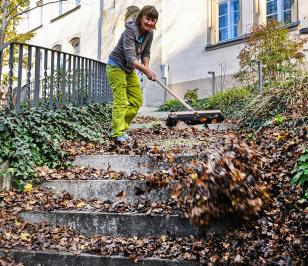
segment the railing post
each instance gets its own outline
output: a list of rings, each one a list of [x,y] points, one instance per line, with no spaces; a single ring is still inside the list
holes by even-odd
[[[31,89],[31,76],[32,58],[32,47],[30,46],[28,46],[28,56],[27,73],[26,90],[26,98],[27,108],[30,109],[30,105],[31,95],[30,97]]]
[[[72,89],[72,99],[74,104],[76,104],[76,60],[77,60],[76,56],[73,56],[73,74]]]
[[[43,83],[43,91],[42,95],[43,99],[42,98],[43,102],[43,106],[45,110],[47,103],[47,83],[48,77],[47,73],[48,63],[48,50],[46,49],[44,49],[44,71],[43,76],[44,74]]]
[[[70,103],[71,99],[71,55],[69,55],[68,62],[68,100]]]
[[[34,86],[34,91],[33,106],[36,110],[38,107],[39,100],[40,84],[40,48],[35,47],[35,69]]]
[[[50,86],[49,103],[49,109],[52,109],[54,104],[53,102],[54,98],[53,100],[54,88],[54,65],[55,55],[53,50],[51,53],[51,63],[50,80]]]
[[[9,62],[9,67],[8,84],[7,101],[7,105],[9,110],[11,110],[13,106],[13,79],[14,71],[13,73],[14,63],[14,44],[12,44],[10,45]]]
[[[80,84],[81,90],[80,89],[81,93],[81,105],[85,104],[84,103],[85,95],[84,78],[84,62],[85,64],[84,60],[85,61],[83,57],[81,60],[81,66],[80,70],[81,74],[81,80]]]
[[[95,103],[98,103],[97,94],[97,89],[98,88],[97,84],[98,86],[97,81],[97,62],[94,62],[94,95]]]
[[[57,55],[57,68],[56,72],[57,76],[56,85],[56,104],[57,108],[59,106],[60,98],[60,84],[61,62],[61,54],[58,50]]]
[[[80,101],[81,94],[80,91],[81,72],[80,69],[80,57],[77,57],[77,102],[79,106],[81,102]]]
[[[62,95],[61,104],[64,105],[65,103],[65,95],[66,91],[65,93],[66,79],[66,55],[64,52],[63,56],[62,71],[62,82],[61,87]]]
[[[89,63],[89,81],[88,96],[89,100],[92,104],[93,100],[92,93],[92,61],[90,58]]]
[[[19,46],[19,51],[18,68],[18,82],[17,87],[16,104],[16,111],[19,112],[20,112],[21,108],[21,104],[22,90],[22,68],[23,50],[23,46],[21,43]]]

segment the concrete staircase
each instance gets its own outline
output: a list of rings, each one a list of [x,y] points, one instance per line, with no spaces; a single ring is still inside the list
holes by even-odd
[[[169,235],[176,237],[184,237],[193,236],[199,238],[204,237],[204,232],[193,226],[189,220],[183,218],[178,214],[158,214],[131,212],[127,213],[100,212],[93,210],[53,210],[48,212],[23,212],[20,217],[31,223],[37,223],[46,221],[51,225],[64,225],[69,226],[85,236],[100,235],[115,237],[147,237]],[[99,179],[97,180],[53,180],[43,183],[42,188],[55,191],[66,191],[76,199],[110,201],[116,204],[121,201],[127,204],[138,204],[141,200],[155,203],[167,201],[170,197],[169,189],[155,190],[138,195],[137,190],[146,190],[146,180],[113,180]],[[91,265],[137,265],[129,259],[123,256],[104,256],[82,253],[77,255],[73,253],[46,251],[11,250],[8,254],[13,257],[15,261],[22,262],[25,266],[40,265],[81,265],[86,266]],[[165,163],[159,163],[153,157],[120,155],[92,155],[75,158],[75,165],[107,170],[122,171],[128,174],[134,172],[147,173],[154,170],[167,170],[169,166]],[[167,260],[156,257],[154,258],[147,258],[136,264],[139,265],[154,266],[173,265],[199,265],[198,262]],[[218,221],[205,230],[219,232],[224,230],[226,221]],[[193,159],[195,155],[185,155],[176,157],[177,163],[188,164]],[[119,194],[126,195],[119,199]],[[4,253],[0,250],[0,255]]]
[[[21,218],[31,223],[47,222],[51,225],[60,225],[69,226],[85,236],[100,235],[115,237],[146,237],[168,235],[179,237],[185,237],[189,236],[202,237],[203,233],[198,228],[194,227],[188,219],[183,218],[179,215],[171,215],[139,213],[106,213],[94,211],[64,210],[54,210],[48,212],[38,211],[21,213]],[[170,196],[168,189],[156,190],[152,190],[141,195],[136,195],[136,189],[146,189],[146,180],[113,180],[99,179],[97,180],[53,180],[43,183],[41,187],[55,192],[64,191],[68,192],[75,198],[85,200],[90,200],[94,199],[102,201],[111,201],[115,203],[119,201],[136,204],[142,199],[153,202],[162,202],[167,200]],[[136,265],[127,258],[118,256],[105,257],[89,254],[81,254],[77,256],[63,252],[13,250],[9,254],[16,260],[28,265]],[[146,173],[155,169],[167,169],[169,165],[156,163],[154,159],[149,157],[144,157],[121,155],[94,155],[92,156],[85,156],[76,158],[75,164],[79,166],[86,166],[95,167],[99,169],[109,169],[131,173],[134,171],[139,172]],[[142,261],[137,265],[198,265],[198,263],[168,260],[157,258],[150,258]],[[192,157],[188,156],[180,156],[177,160],[187,164]],[[222,229],[216,226],[208,229],[213,231]],[[119,200],[118,193],[123,193],[124,197]]]

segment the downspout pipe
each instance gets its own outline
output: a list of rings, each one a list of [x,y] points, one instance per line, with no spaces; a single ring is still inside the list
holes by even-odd
[[[104,0],[100,0],[99,18],[98,23],[98,39],[97,56],[97,61],[101,61],[102,57],[101,53],[102,49],[102,38],[103,20],[103,16],[104,4]]]

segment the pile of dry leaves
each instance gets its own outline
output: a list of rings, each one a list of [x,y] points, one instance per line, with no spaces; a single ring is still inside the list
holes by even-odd
[[[0,257],[0,266],[23,266],[23,264],[19,263],[17,264],[12,258],[8,257]]]
[[[204,157],[196,160],[193,167],[189,168],[176,168],[181,174],[178,182],[174,185],[173,196],[178,202],[179,206],[185,206],[189,211],[186,215],[197,225],[202,226],[208,224],[214,220],[229,214],[235,214],[241,218],[248,219],[259,214],[264,204],[264,200],[268,195],[265,188],[262,184],[257,166],[260,161],[256,152],[244,142],[235,137],[235,135],[230,134],[225,144],[216,150],[205,152]]]

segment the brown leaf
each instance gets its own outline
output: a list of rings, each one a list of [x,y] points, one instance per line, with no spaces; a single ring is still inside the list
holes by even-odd
[[[126,196],[126,193],[123,191],[122,191],[118,193],[117,196],[117,197],[122,198]]]

